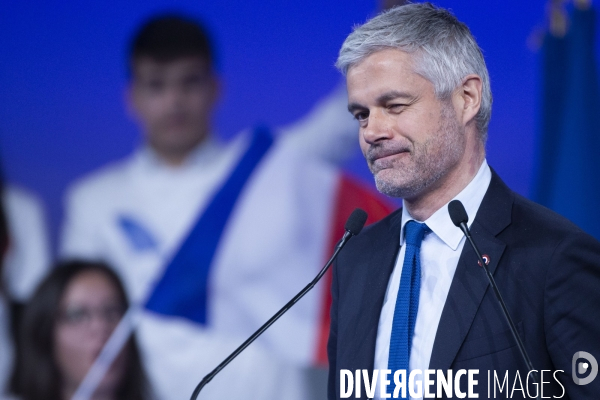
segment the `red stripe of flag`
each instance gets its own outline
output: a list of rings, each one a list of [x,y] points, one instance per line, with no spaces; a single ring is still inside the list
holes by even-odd
[[[344,226],[347,219],[355,208],[360,207],[368,213],[367,225],[376,222],[383,218],[393,211],[395,208],[390,202],[385,200],[382,195],[358,182],[354,179],[342,173],[339,180],[334,206],[334,215],[332,223],[332,228],[330,232],[328,258],[333,251],[337,243],[344,233]],[[330,269],[322,279],[325,281],[320,321],[317,335],[316,364],[324,366],[327,365],[327,343],[329,334],[330,322],[330,310],[332,299],[330,290],[332,279],[332,270]]]

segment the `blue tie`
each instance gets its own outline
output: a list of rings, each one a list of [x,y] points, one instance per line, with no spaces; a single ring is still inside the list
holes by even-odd
[[[393,375],[396,370],[406,370],[406,380],[409,374],[409,361],[419,301],[421,268],[420,263],[420,247],[425,234],[431,231],[426,224],[410,220],[405,224],[405,243],[406,247],[400,283],[395,306],[389,352],[388,367]],[[395,386],[392,377],[391,383],[388,387],[388,393],[392,393]]]

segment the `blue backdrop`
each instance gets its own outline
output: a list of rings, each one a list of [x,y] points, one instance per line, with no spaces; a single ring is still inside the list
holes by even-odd
[[[305,114],[316,100],[334,87],[341,79],[333,65],[340,45],[354,24],[363,22],[377,10],[374,0],[331,1],[214,1],[152,0],[127,2],[108,0],[99,2],[51,1],[3,2],[0,18],[0,152],[5,178],[36,192],[44,201],[54,237],[61,217],[63,191],[69,182],[109,161],[126,156],[140,140],[139,134],[124,105],[123,94],[126,83],[126,52],[129,39],[140,23],[155,12],[173,10],[188,12],[203,21],[211,31],[217,49],[218,67],[224,86],[214,124],[220,136],[230,137],[242,129],[260,122],[275,126],[291,122]],[[538,111],[539,55],[526,44],[533,30],[544,23],[545,0],[518,1],[514,0],[476,2],[468,0],[441,0],[436,3],[452,9],[458,17],[469,25],[483,50],[490,71],[494,102],[488,145],[488,161],[513,189],[529,197],[532,188]],[[371,177],[358,154],[346,167],[367,180]]]

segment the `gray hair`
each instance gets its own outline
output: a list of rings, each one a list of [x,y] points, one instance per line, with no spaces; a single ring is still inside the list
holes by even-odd
[[[438,99],[449,99],[452,93],[468,74],[477,74],[482,79],[482,96],[480,109],[475,118],[477,129],[484,144],[487,138],[487,130],[491,114],[492,97],[488,73],[482,53],[468,27],[447,10],[436,7],[429,3],[398,6],[382,13],[360,26],[356,26],[343,44],[335,66],[345,75],[350,68],[375,52],[390,48],[394,48],[415,55],[415,72],[431,82]]]

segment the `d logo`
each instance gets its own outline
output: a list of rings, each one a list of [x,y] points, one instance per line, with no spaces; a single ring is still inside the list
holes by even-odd
[[[592,382],[596,377],[598,373],[598,363],[594,356],[587,352],[583,351],[578,351],[580,352],[575,353],[572,360],[572,375],[574,382],[578,385],[586,385]],[[589,375],[584,378],[579,378],[578,375],[582,375],[587,373],[589,370]],[[586,361],[578,361],[579,359],[583,359]]]

